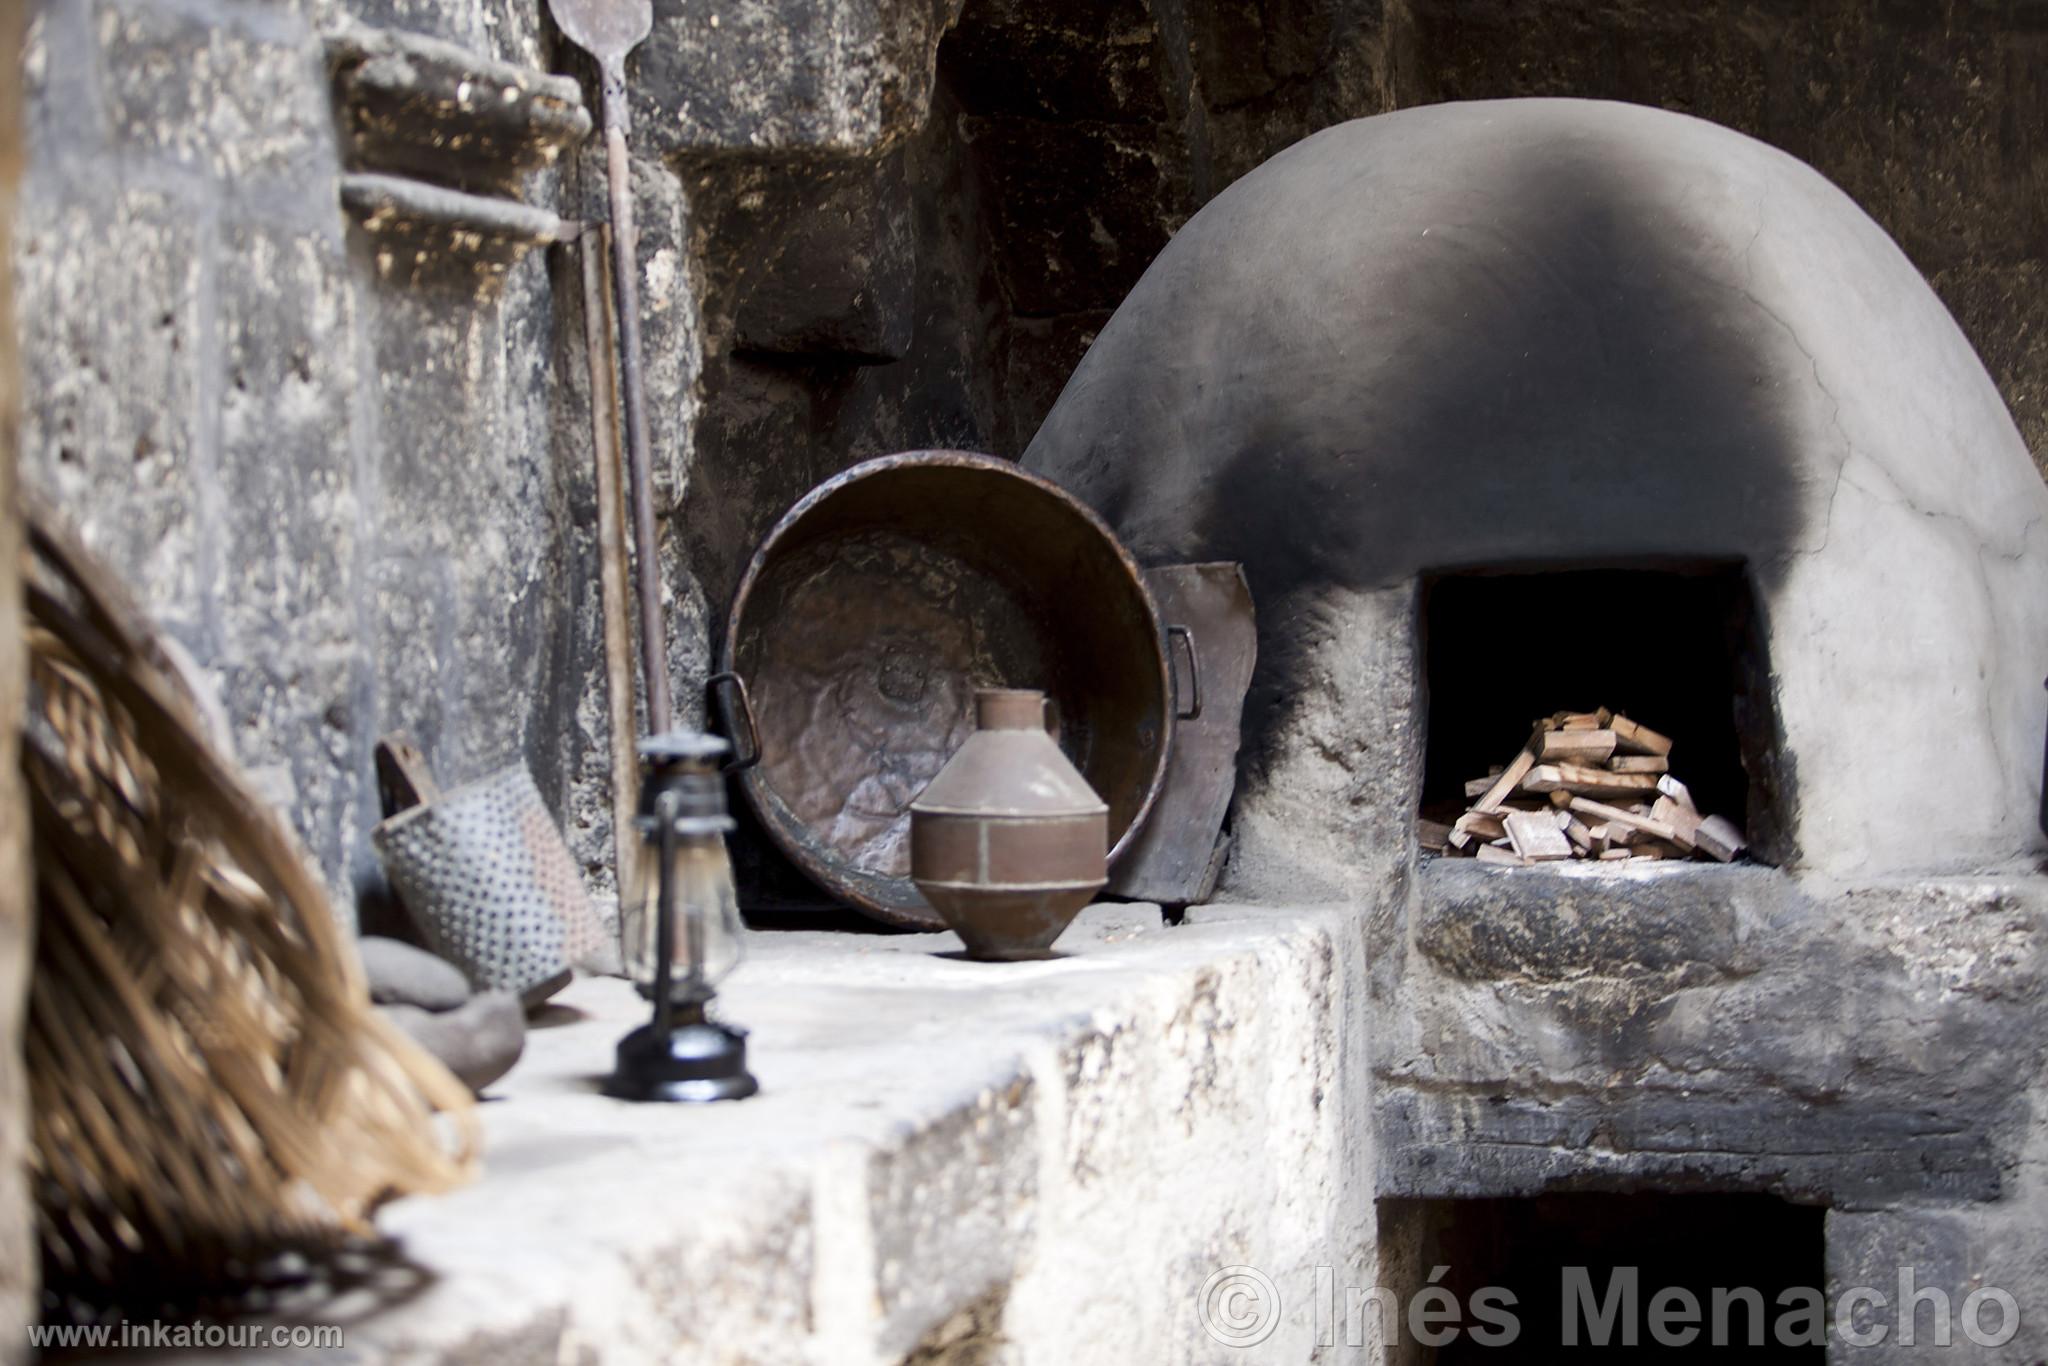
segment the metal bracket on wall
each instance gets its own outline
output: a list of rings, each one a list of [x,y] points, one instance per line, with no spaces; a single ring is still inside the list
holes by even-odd
[[[533,246],[573,240],[583,231],[581,223],[512,200],[464,192],[397,177],[373,173],[349,173],[341,178],[341,203],[376,242],[380,265],[388,272],[409,273],[430,264],[434,257],[463,257],[483,266],[505,265]]]
[[[373,240],[380,270],[412,281],[452,269],[458,276],[493,275],[534,246],[571,239],[581,225],[517,199],[520,184],[589,136],[592,121],[575,80],[486,58],[443,40],[349,22],[329,32],[326,43],[347,172],[342,179],[341,202]]]

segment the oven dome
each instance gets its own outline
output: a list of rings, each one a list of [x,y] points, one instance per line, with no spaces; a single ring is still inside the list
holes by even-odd
[[[1181,229],[1104,328],[1022,458],[1096,507],[1146,562],[1241,559],[1259,603],[1262,641],[1239,808],[1254,834],[1240,865],[1258,866],[1258,828],[1351,822],[1329,846],[1398,829],[1376,814],[1412,804],[1412,749],[1387,732],[1414,725],[1412,652],[1384,642],[1388,598],[1427,572],[1476,565],[1606,565],[1696,560],[1740,561],[1751,576],[1768,640],[1781,810],[1800,864],[1825,872],[1980,870],[2037,855],[2042,735],[2048,720],[2048,494],[1990,378],[1939,299],[1886,233],[1835,186],[1796,159],[1721,126],[1645,107],[1589,101],[1515,100],[1429,106],[1342,124],[1297,143],[1220,194]],[[1371,789],[1408,784],[1405,803]]]

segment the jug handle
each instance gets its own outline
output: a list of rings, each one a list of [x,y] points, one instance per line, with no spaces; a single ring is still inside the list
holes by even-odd
[[[737,734],[733,735],[735,746],[735,759],[724,769],[728,773],[735,773],[757,766],[762,756],[759,729],[746,685],[740,675],[730,670],[712,675],[706,682],[706,691],[715,695],[720,686],[729,684],[737,694],[740,714],[746,733],[746,749],[743,756],[739,751]],[[732,713],[728,710],[728,730],[734,730],[730,723]]]
[[[1189,627],[1181,625],[1167,625],[1165,630],[1170,642],[1177,638],[1184,647],[1187,659],[1187,675],[1190,697],[1189,709],[1177,712],[1177,720],[1191,720],[1199,718],[1203,709],[1200,669],[1194,634]],[[1169,646],[1169,670],[1175,677],[1174,695],[1177,705],[1179,696],[1178,671],[1171,668],[1172,654]]]

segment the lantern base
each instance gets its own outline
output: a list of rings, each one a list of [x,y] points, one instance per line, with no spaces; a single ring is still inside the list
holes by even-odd
[[[699,1006],[674,1023],[666,1035],[654,1024],[643,1025],[622,1038],[617,1047],[615,1069],[603,1088],[608,1096],[631,1101],[706,1102],[743,1099],[758,1092],[758,1082],[746,1069],[744,1032],[705,1019]]]

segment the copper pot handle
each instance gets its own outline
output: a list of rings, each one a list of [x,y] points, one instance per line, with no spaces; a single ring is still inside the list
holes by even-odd
[[[761,761],[762,753],[758,724],[753,710],[749,693],[742,677],[735,672],[727,671],[712,675],[706,682],[707,692],[715,694],[721,685],[730,684],[737,694],[739,705],[739,715],[743,719],[747,742],[744,755],[739,754],[737,733],[732,736],[735,743],[735,758],[724,770],[729,773],[739,772],[753,767]],[[731,731],[735,729],[731,724],[732,712],[727,708],[727,729]]]
[[[1181,625],[1168,625],[1165,629],[1170,642],[1176,638],[1183,644],[1187,658],[1187,674],[1190,696],[1190,704],[1187,710],[1177,712],[1177,720],[1191,720],[1199,718],[1203,709],[1200,671],[1195,639],[1191,628]],[[1169,647],[1169,671],[1174,674],[1174,693],[1177,704],[1179,694],[1178,671],[1171,668],[1171,651]]]

